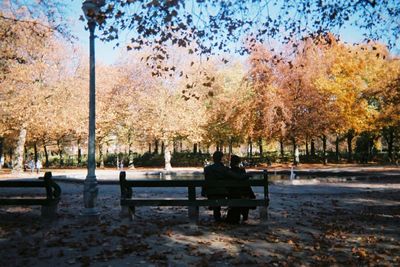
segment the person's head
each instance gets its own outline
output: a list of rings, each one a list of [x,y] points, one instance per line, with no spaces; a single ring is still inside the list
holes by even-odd
[[[224,154],[220,151],[215,151],[217,152],[214,152],[213,156],[213,160],[215,163],[219,163],[223,161],[222,160]]]
[[[235,167],[239,166],[239,164],[241,161],[240,157],[236,155],[232,155],[230,161],[230,165],[231,167]]]

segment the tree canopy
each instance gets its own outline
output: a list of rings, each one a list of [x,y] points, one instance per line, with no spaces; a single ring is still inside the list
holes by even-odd
[[[313,34],[317,35],[329,31],[337,34],[341,28],[350,27],[361,29],[367,39],[377,39],[386,40],[389,47],[394,47],[399,40],[400,28],[398,17],[400,10],[400,5],[397,1],[386,0],[378,1],[372,0],[350,1],[343,0],[323,1],[303,0],[299,1],[293,0],[283,1],[271,0],[267,1],[251,0],[227,1],[210,0],[184,1],[177,0],[169,1],[144,1],[119,0],[115,1],[105,1],[104,13],[97,18],[103,27],[103,40],[113,40],[118,39],[120,32],[126,30],[130,32],[130,43],[127,48],[139,49],[144,46],[152,45],[177,44],[183,47],[189,47],[191,43],[195,42],[199,53],[233,50],[244,52],[257,41],[262,42],[270,38],[275,38],[281,41],[288,42],[292,41],[293,37],[297,38]]]

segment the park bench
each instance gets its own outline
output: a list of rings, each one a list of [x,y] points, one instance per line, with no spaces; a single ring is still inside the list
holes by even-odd
[[[203,197],[197,199],[196,188],[202,188],[206,184],[205,180],[127,180],[125,171],[120,173],[121,202],[120,200],[121,210],[121,217],[131,219],[135,212],[135,207],[140,206],[188,206],[188,211],[189,219],[193,221],[198,221],[199,213],[199,206],[205,206],[207,207],[220,206],[249,207],[260,206],[260,218],[263,220],[267,219],[268,214],[267,211],[269,203],[268,175],[267,171],[249,172],[247,174],[256,175],[261,175],[263,179],[251,179],[247,181],[233,181],[229,183],[229,187],[237,187],[250,186],[263,187],[263,198],[259,199],[214,199],[210,200]],[[179,188],[187,188],[188,193],[186,198],[137,198],[133,196],[133,188],[140,188],[138,187]],[[220,182],[211,182],[207,181],[207,186],[221,186]]]
[[[7,195],[0,195],[0,206],[7,205],[13,205],[22,206],[26,205],[30,206],[41,205],[41,213],[42,217],[47,218],[53,218],[56,216],[57,206],[60,199],[61,191],[60,187],[56,184],[52,178],[52,172],[46,172],[43,178],[39,178],[37,181],[33,180],[25,181],[14,181],[8,180],[0,181],[0,188],[41,188],[45,189],[46,197],[24,197],[19,194],[18,196],[12,195],[12,196],[7,193]]]

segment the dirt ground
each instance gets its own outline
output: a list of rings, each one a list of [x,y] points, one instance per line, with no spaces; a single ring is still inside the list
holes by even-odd
[[[118,185],[99,185],[98,206],[101,212],[97,221],[89,221],[80,214],[83,204],[82,194],[83,188],[82,183],[59,182],[63,192],[57,219],[51,222],[41,219],[40,214],[40,207],[0,207],[0,266],[328,266],[400,266],[400,180],[393,179],[385,182],[371,181],[340,183],[318,183],[272,184],[270,188],[269,220],[265,222],[259,220],[258,210],[250,210],[250,220],[237,226],[213,222],[211,212],[205,208],[200,208],[200,221],[196,224],[189,222],[186,207],[138,207],[134,221],[119,218],[119,200],[120,194]],[[176,196],[186,197],[186,190],[171,189],[167,190],[143,189],[135,191],[138,196],[146,197],[156,195],[161,197]],[[256,190],[256,194],[261,196],[261,191]]]

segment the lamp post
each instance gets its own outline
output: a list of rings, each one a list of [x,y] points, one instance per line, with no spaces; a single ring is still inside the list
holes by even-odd
[[[88,157],[87,168],[88,172],[84,184],[84,206],[83,215],[91,216],[95,216],[99,214],[99,212],[96,207],[97,196],[98,194],[97,181],[95,173],[96,164],[95,157],[95,85],[95,37],[94,33],[96,25],[96,19],[99,14],[101,5],[104,5],[104,1],[89,0],[85,0],[82,5],[82,9],[87,20],[90,34],[90,72],[89,95],[89,125],[88,148]]]

